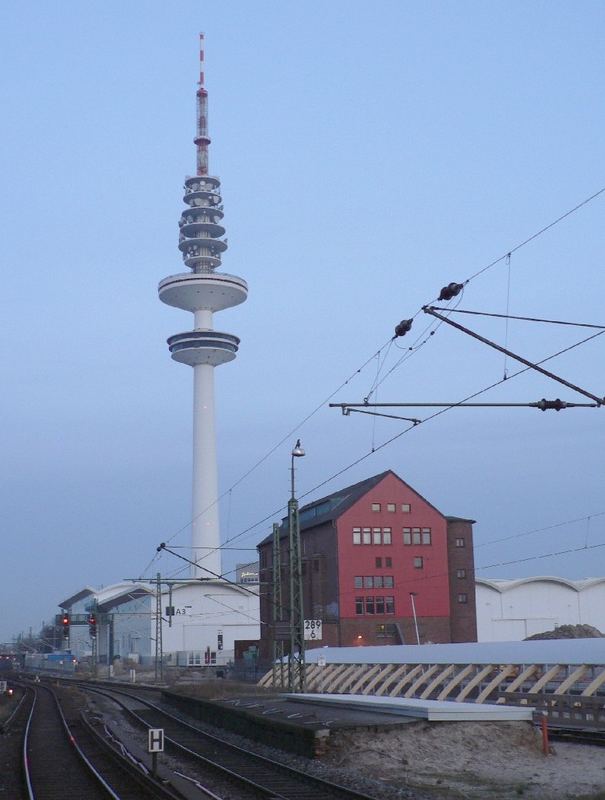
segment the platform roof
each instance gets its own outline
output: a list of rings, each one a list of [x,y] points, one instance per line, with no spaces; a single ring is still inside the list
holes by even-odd
[[[521,664],[570,664],[605,665],[605,638],[524,641],[382,646],[350,647],[325,647],[306,650],[305,658],[307,663],[317,663],[319,657],[323,656],[327,664]]]

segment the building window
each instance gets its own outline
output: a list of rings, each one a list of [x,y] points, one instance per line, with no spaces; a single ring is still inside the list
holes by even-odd
[[[404,513],[410,513],[411,511],[411,505],[408,503],[403,503],[401,506],[401,511]]]
[[[459,579],[465,579],[466,577],[466,569],[457,569],[456,573],[456,577]]]
[[[353,528],[353,545],[357,545],[361,544],[361,529],[359,528]]]
[[[387,512],[395,513],[394,512],[396,511],[396,504],[394,503],[387,503]]]
[[[393,576],[384,576],[383,578],[383,582],[384,588],[393,588],[394,586],[394,580]]]
[[[382,532],[383,536],[383,544],[386,545],[391,545],[392,541],[392,529],[390,528],[384,528]]]
[[[381,510],[381,504],[379,503],[373,503],[372,502],[371,507],[372,512],[380,512]]]
[[[376,614],[384,614],[385,612],[385,608],[384,597],[378,597],[377,595],[376,600]]]
[[[364,545],[370,545],[371,543],[371,529],[369,528],[363,528],[362,535],[362,540]]]
[[[411,529],[409,528],[403,528],[403,541],[404,545],[411,545]]]
[[[412,544],[416,545],[420,545],[422,542],[421,536],[421,532],[420,528],[412,528]]]
[[[388,595],[385,599],[385,614],[395,614],[394,597]]]
[[[365,614],[375,614],[375,605],[373,596],[367,596],[365,599]]]
[[[468,595],[465,593],[459,593],[457,596],[457,602],[462,604],[466,604],[468,601]]]
[[[422,528],[421,534],[422,542],[423,545],[431,545],[431,529],[429,528]]]
[[[362,588],[363,586],[363,580],[362,576],[355,576],[354,579],[354,587],[358,589]]]
[[[376,638],[389,638],[395,636],[397,632],[395,625],[391,623],[392,624],[376,624]]]
[[[355,600],[355,611],[357,615],[363,615],[364,613],[364,598],[362,597],[356,597]]]
[[[455,546],[458,547],[465,547],[465,539],[463,538],[456,538],[455,541]]]
[[[364,576],[363,582],[364,588],[373,588],[373,577],[371,576]]]
[[[413,562],[414,568],[418,569],[422,569],[423,567],[423,557],[414,557]]]
[[[375,560],[375,564],[376,568],[382,568],[382,558],[380,557],[376,557]]]
[[[373,544],[378,545],[382,544],[382,532],[380,528],[374,528],[373,531]]]
[[[385,560],[385,567],[389,568],[392,567],[392,558],[390,557],[386,557]]]
[[[374,586],[374,588],[383,588],[383,576],[374,576],[373,580]]]

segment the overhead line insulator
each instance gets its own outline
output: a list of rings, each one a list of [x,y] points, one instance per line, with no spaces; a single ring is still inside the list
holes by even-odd
[[[403,336],[412,329],[413,319],[406,319],[408,320],[403,320],[394,328],[395,338]]]
[[[446,286],[442,287],[440,294],[437,301],[448,301],[459,294],[464,287],[462,283],[451,282]]]

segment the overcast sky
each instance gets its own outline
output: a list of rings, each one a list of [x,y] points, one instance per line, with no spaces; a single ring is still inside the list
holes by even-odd
[[[223,540],[270,518],[230,544],[254,549],[288,498],[289,449],[299,435],[308,454],[297,462],[297,486],[307,502],[390,467],[445,513],[475,518],[477,574],[490,578],[548,574],[579,578],[605,573],[605,544],[604,409],[454,409],[402,436],[315,491],[316,486],[403,430],[405,423],[322,408],[231,492],[233,484],[350,376],[357,374],[332,400],[358,403],[371,391],[379,360],[357,370],[388,341],[398,320],[411,317],[449,281],[463,281],[605,185],[603,2],[408,2],[397,0],[285,3],[274,0],[221,2],[32,2],[0,7],[0,88],[4,122],[0,152],[2,237],[1,423],[2,603],[0,641],[52,618],[60,601],[86,584],[97,586],[140,574],[175,573],[181,564],[167,553],[148,567],[161,540],[183,547],[189,543],[192,371],[169,358],[166,336],[192,328],[192,316],[157,301],[157,281],[183,269],[177,244],[183,177],[195,171],[194,134],[198,31],[206,31],[212,169],[222,180],[229,248],[222,266],[250,282],[247,303],[216,315],[215,327],[242,337],[237,360],[215,372]],[[510,271],[503,261],[468,283],[459,308],[505,313],[517,314],[603,324],[604,194],[511,256]],[[425,345],[384,379],[373,401],[456,401],[503,378],[504,357],[443,324]],[[516,322],[509,325],[507,344],[530,359],[542,359],[592,331]],[[605,335],[548,363],[549,368],[602,397]],[[494,402],[584,398],[540,376],[523,374],[479,398]],[[456,320],[504,343],[504,321],[457,316]],[[382,378],[405,352],[394,347],[381,350]],[[254,556],[254,550],[227,551],[223,569]],[[429,321],[421,311],[401,348],[411,344]],[[581,521],[490,545],[491,541],[576,519]],[[577,547],[584,551],[526,561],[520,560]],[[403,415],[426,417],[429,409],[408,409]]]

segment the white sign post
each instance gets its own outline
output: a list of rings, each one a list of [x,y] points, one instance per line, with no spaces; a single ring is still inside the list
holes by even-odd
[[[0,694],[2,694],[6,693],[7,689],[7,681],[5,680],[0,680]]]
[[[310,620],[306,619],[304,622],[304,641],[322,641],[322,620]]]
[[[152,754],[152,773],[154,777],[156,777],[157,771],[157,752],[164,752],[164,729],[150,729],[148,731],[148,752]]]

